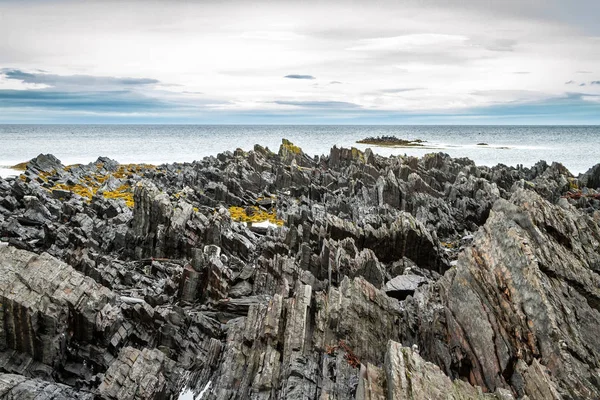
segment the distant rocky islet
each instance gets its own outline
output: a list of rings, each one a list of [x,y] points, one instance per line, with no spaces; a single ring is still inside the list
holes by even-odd
[[[534,399],[600,398],[600,341],[596,340],[600,319],[600,163],[576,177],[559,163],[539,162],[532,167],[478,166],[468,159],[433,153],[420,158],[403,156],[383,157],[370,151],[333,147],[327,156],[311,157],[285,139],[276,153],[258,145],[251,151],[226,152],[194,162],[159,165],[124,164],[102,157],[92,164],[65,166],[52,155],[41,155],[22,166],[24,173],[13,179],[0,179],[0,309],[3,320],[0,337],[0,393],[10,398],[123,399],[176,399],[184,391],[213,399],[398,399],[407,398]]]

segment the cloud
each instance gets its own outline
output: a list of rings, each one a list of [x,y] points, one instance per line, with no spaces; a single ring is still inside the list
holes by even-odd
[[[394,94],[406,92],[414,91],[422,89],[423,88],[414,87],[416,88],[400,88],[384,89],[379,92],[389,94]]]
[[[593,20],[600,2],[592,0],[551,0],[484,2],[473,0],[418,0],[371,2],[353,2],[352,7],[340,6],[348,0],[311,2],[310,8],[296,1],[270,2],[191,2],[145,2],[131,1],[117,12],[104,1],[31,1],[24,8],[20,1],[0,1],[0,38],[0,66],[12,67],[0,71],[0,90],[36,91],[39,98],[12,99],[22,105],[27,104],[29,112],[20,114],[24,123],[41,109],[50,113],[72,104],[73,111],[115,109],[118,103],[125,114],[130,109],[140,112],[146,103],[149,111],[157,115],[213,109],[215,104],[240,117],[234,121],[268,121],[269,115],[291,114],[310,123],[332,115],[429,113],[446,112],[461,113],[490,106],[520,104],[524,101],[541,101],[577,88],[584,81],[589,92],[598,87],[589,84],[598,77],[576,73],[598,73],[600,24]],[[17,110],[4,99],[3,109]],[[517,91],[523,87],[536,93],[529,95]],[[273,98],[290,104],[272,104]],[[42,97],[51,91],[55,98]],[[76,94],[83,101],[78,106]]]
[[[292,32],[284,31],[252,31],[248,32],[245,32],[240,35],[241,38],[246,39],[258,40],[273,41],[287,41],[300,40],[305,39],[305,37],[296,33]]]
[[[118,87],[131,87],[135,86],[140,87],[159,84],[159,80],[147,78],[115,77],[84,75],[60,75],[36,72],[36,73],[27,72],[17,69],[1,69],[0,72],[7,80],[15,80],[30,84],[45,85],[51,87],[59,87],[65,89],[70,88],[74,89],[81,88],[93,88],[97,90],[113,90]]]
[[[274,101],[272,103],[280,105],[302,107],[310,108],[327,109],[356,109],[361,108],[361,106],[353,103],[348,102],[336,101],[289,101],[280,100]]]
[[[123,113],[144,112],[168,109],[174,109],[175,105],[161,100],[143,96],[127,91],[78,92],[74,92],[39,90],[0,90],[0,108],[26,108],[33,109],[81,111],[90,112],[119,112]]]
[[[357,44],[348,48],[347,50],[354,51],[371,51],[380,52],[410,50],[419,50],[436,49],[447,46],[461,45],[468,41],[468,37],[460,35],[439,34],[431,33],[425,33],[423,34],[411,34],[391,37],[387,37],[359,40]]]
[[[222,100],[203,97],[201,92],[191,91],[172,92],[163,90],[160,80],[149,78],[117,77],[85,75],[61,75],[34,70],[30,72],[19,69],[5,69],[0,69],[0,109],[13,110],[27,110],[31,113],[44,113],[53,112],[76,115],[90,113],[101,115],[167,114],[177,112],[188,112],[219,107],[226,103]]]
[[[492,40],[486,43],[484,41],[483,45],[487,50],[501,52],[510,52],[514,51],[516,44],[517,46],[517,41],[513,39],[505,39],[502,38],[498,39]]]
[[[284,76],[284,78],[293,79],[308,80],[312,80],[316,79],[314,76],[310,75],[295,74],[292,74]]]

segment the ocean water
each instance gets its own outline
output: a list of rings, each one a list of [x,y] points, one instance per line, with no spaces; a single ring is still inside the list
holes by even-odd
[[[269,125],[262,126],[218,125],[0,125],[0,175],[15,174],[7,167],[30,159],[41,153],[52,153],[65,164],[94,162],[99,156],[106,156],[123,163],[149,163],[188,162],[221,152],[238,148],[249,150],[256,144],[267,146],[274,151],[278,150],[282,138],[287,138],[311,155],[328,154],[331,146],[356,147],[363,150],[369,147],[381,155],[402,154],[421,156],[427,153],[441,151],[456,157],[468,157],[480,165],[494,165],[498,164],[530,166],[540,160],[561,162],[574,174],[582,173],[600,161],[600,126],[329,126],[309,126]],[[393,135],[405,139],[420,139],[428,141],[425,148],[386,148],[356,144],[357,140],[370,136]],[[488,143],[480,147],[479,143]]]

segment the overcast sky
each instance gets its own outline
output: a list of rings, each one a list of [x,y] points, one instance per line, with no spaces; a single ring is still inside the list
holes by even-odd
[[[401,1],[335,1],[209,2],[205,1],[83,2],[41,1],[0,1],[0,122],[32,123],[45,122],[285,123],[406,123],[599,124],[600,116],[600,0]]]

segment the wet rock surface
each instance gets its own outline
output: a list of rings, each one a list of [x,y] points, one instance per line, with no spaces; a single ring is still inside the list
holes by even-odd
[[[0,398],[57,399],[178,399],[181,392],[216,399],[567,399],[600,398],[600,205],[598,165],[576,178],[560,164],[540,162],[531,168],[481,167],[466,159],[454,159],[440,153],[417,158],[404,156],[384,158],[369,151],[333,148],[327,156],[311,157],[286,139],[277,153],[257,145],[251,152],[227,152],[192,163],[161,165],[124,165],[103,157],[88,165],[65,166],[50,154],[31,160],[20,177],[0,180]]]

